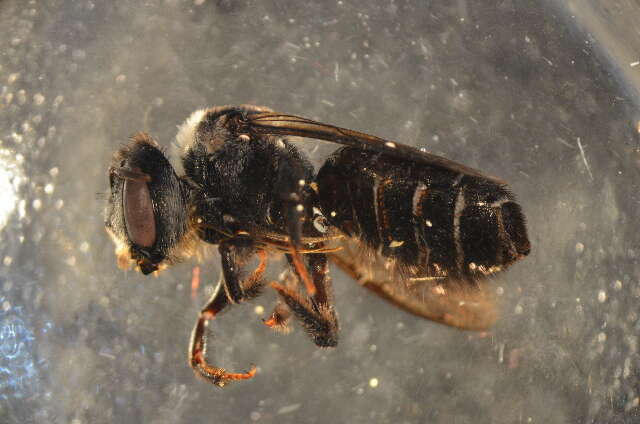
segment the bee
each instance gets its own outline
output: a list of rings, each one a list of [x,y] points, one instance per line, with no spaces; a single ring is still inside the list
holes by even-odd
[[[287,330],[291,317],[296,317],[318,347],[336,347],[338,340],[338,323],[328,265],[332,263],[370,291],[410,313],[457,328],[479,330],[490,327],[497,318],[494,293],[487,281],[495,274],[530,253],[524,214],[504,181],[456,162],[389,140],[292,115],[279,114],[266,107],[245,105],[208,108],[194,112],[179,128],[176,140],[180,148],[179,173],[174,169],[156,141],[140,132],[114,154],[108,173],[111,191],[104,225],[115,243],[119,265],[126,267],[132,264],[145,275],[188,258],[200,243],[216,245],[221,256],[221,280],[197,318],[190,342],[189,363],[198,377],[221,387],[232,381],[252,378],[256,372],[255,365],[245,372],[230,372],[209,362],[206,351],[212,334],[208,325],[229,305],[251,300],[268,287],[278,292],[279,302],[264,324],[277,330]],[[320,139],[341,145],[317,171],[288,137]],[[279,281],[265,282],[265,271],[270,252],[279,252],[287,258],[287,274]]]

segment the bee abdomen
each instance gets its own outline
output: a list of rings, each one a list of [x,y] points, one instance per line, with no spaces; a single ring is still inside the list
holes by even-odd
[[[520,207],[504,186],[471,179],[464,185],[466,178],[461,181],[459,196],[464,198],[464,208],[460,209],[457,229],[454,233],[457,250],[457,268],[462,275],[492,274],[496,272],[527,255],[530,250],[530,244],[527,236],[525,219]]]
[[[449,170],[423,165],[347,148],[337,151],[320,170],[317,178],[321,206],[330,223],[348,235],[357,238],[383,256],[397,261],[421,276],[471,277],[493,273],[527,254],[530,248],[523,215],[519,206],[505,187],[487,179],[455,173]]]

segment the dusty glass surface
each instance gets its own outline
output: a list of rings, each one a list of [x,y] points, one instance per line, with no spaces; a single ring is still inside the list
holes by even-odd
[[[208,422],[349,423],[631,423],[639,421],[640,239],[638,233],[640,174],[636,80],[640,71],[639,6],[631,1],[545,2],[509,1],[340,1],[318,2],[227,0],[71,1],[1,0],[0,5],[0,262],[0,423],[203,423]],[[220,340],[211,355],[216,363],[240,370],[255,362],[261,367],[256,378],[220,390],[195,379],[185,360],[189,333],[210,288],[191,293],[192,262],[181,264],[155,278],[117,269],[112,245],[103,228],[107,168],[112,152],[137,130],[148,130],[168,149],[178,126],[196,107],[243,103],[259,104],[416,145],[503,178],[511,184],[528,217],[533,253],[496,281],[503,288],[501,321],[488,333],[461,332],[414,318],[370,295],[335,269],[333,276],[342,334],[337,350],[318,350],[298,327],[288,336],[275,335],[261,324],[255,307],[271,308],[275,299],[271,292],[249,304],[234,307],[215,324]],[[203,283],[214,284],[220,271],[216,256],[201,264]],[[328,149],[311,147],[312,160],[319,164]]]

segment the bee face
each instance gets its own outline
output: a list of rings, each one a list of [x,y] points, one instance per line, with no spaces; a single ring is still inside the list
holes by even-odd
[[[134,136],[129,144],[115,153],[109,172],[111,194],[107,210],[105,226],[115,243],[120,266],[127,267],[133,261],[143,274],[148,274],[159,269],[164,263],[171,262],[187,232],[188,220],[185,195],[182,186],[171,165],[158,147],[157,143],[146,134],[141,133]]]

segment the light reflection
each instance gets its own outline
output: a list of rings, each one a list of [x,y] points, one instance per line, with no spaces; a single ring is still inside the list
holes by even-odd
[[[21,167],[16,159],[16,155],[8,149],[0,148],[0,231],[6,226],[9,217],[14,210],[18,201],[18,191],[20,186],[24,179]]]
[[[34,342],[35,338],[32,331],[22,318],[22,307],[13,305],[7,310],[0,309],[0,399],[14,398],[23,398],[32,393],[37,379],[37,371],[33,353]],[[0,304],[11,304],[0,296]]]

